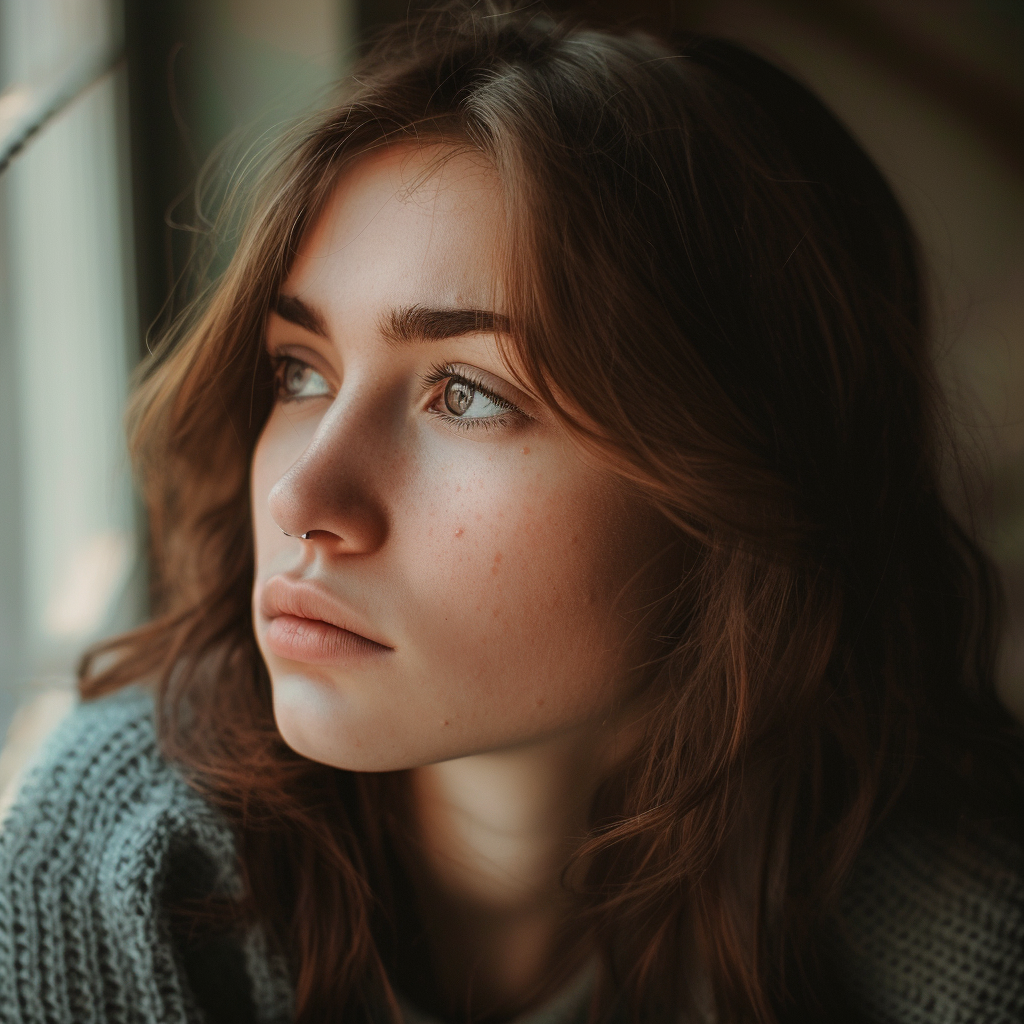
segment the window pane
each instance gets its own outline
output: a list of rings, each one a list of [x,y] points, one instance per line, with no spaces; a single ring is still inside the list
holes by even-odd
[[[0,727],[5,728],[12,709],[30,682],[69,676],[79,652],[89,640],[135,620],[139,606],[129,587],[136,550],[133,507],[122,423],[129,357],[136,334],[127,240],[128,181],[123,156],[121,97],[124,84],[109,74],[89,88],[34,136],[0,179],[0,267],[0,370],[3,376],[0,471],[8,482],[0,507],[6,538],[0,545],[0,643]],[[106,4],[57,0],[3,0],[3,62],[8,82],[33,81],[79,59],[82,49],[110,42],[111,27]]]

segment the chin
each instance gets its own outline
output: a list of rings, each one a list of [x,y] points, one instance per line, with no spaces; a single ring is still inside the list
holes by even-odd
[[[273,707],[276,725],[286,744],[303,757],[338,768],[355,771],[390,771],[402,766],[386,754],[379,732],[361,727],[359,710],[349,696],[330,683],[305,673],[291,672],[272,677]]]

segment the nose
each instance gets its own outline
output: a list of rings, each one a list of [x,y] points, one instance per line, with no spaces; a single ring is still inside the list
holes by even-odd
[[[272,518],[285,533],[314,543],[330,554],[368,554],[380,548],[388,533],[388,516],[373,484],[384,476],[379,438],[372,438],[359,429],[351,410],[332,408],[325,416],[305,450],[269,491],[268,506]]]

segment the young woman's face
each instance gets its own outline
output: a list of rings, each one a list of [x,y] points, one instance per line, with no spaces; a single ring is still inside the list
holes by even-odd
[[[513,384],[495,338],[506,312],[497,278],[503,207],[496,173],[480,155],[458,154],[438,163],[439,149],[399,146],[363,158],[345,177],[321,219],[304,241],[267,326],[267,347],[277,369],[277,400],[253,454],[252,493],[257,569],[252,601],[256,635],[270,673],[276,721],[287,744],[306,757],[352,770],[395,770],[520,745],[613,720],[637,684],[636,666],[650,655],[640,611],[668,586],[670,531],[664,520],[602,468],[585,459],[552,413]]]

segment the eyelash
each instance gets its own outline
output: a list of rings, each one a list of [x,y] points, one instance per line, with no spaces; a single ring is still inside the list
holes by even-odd
[[[270,356],[272,370],[275,401],[284,403],[302,400],[300,396],[290,395],[284,390],[284,375],[289,364],[296,364],[313,369],[312,365],[305,361],[289,355]]]
[[[465,384],[490,400],[503,409],[502,415],[484,419],[464,419],[431,409],[431,413],[457,429],[495,428],[508,425],[510,416],[526,416],[518,407],[493,391],[469,374],[456,371],[451,364],[434,364],[420,379],[425,392],[435,388],[440,384],[455,381]],[[300,401],[300,397],[287,394],[284,390],[283,375],[289,364],[297,363],[309,367],[308,363],[292,355],[271,356],[275,387],[276,400],[280,402]],[[443,390],[434,400],[433,404],[443,400]]]
[[[467,385],[503,409],[502,415],[481,419],[464,419],[431,409],[432,413],[454,428],[467,430],[480,428],[490,429],[509,425],[509,420],[514,416],[525,417],[525,413],[512,403],[485,386],[479,380],[464,372],[456,371],[451,364],[435,364],[420,378],[425,390],[429,390],[442,383],[454,381]],[[431,405],[443,400],[443,389]]]

